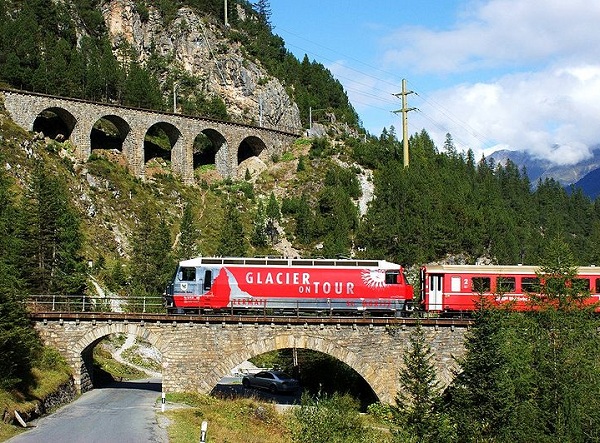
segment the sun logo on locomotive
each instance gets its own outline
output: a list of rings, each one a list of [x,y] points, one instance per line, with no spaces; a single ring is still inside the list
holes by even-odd
[[[372,288],[383,288],[385,285],[385,271],[376,269],[368,270],[362,270],[361,277],[363,282],[367,287]]]

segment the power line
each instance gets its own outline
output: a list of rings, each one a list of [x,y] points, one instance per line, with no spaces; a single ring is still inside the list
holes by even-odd
[[[426,94],[421,92],[414,91],[415,95],[421,99],[449,121],[453,123],[461,130],[480,142],[484,146],[489,147],[493,145],[492,138],[482,134],[466,122],[459,118],[453,113],[441,104]],[[337,64],[350,71],[358,73],[365,77],[371,78],[382,84],[386,84],[397,87],[397,83],[393,83],[386,79],[378,77],[366,72],[341,64],[337,61],[329,58],[297,45],[286,43],[286,46],[293,47],[301,50],[306,54],[310,54],[322,60]],[[361,90],[350,88],[345,88],[347,91],[367,97],[372,97],[384,103],[393,104],[397,104],[389,99],[389,92],[345,76],[341,75],[337,75],[340,79],[344,79],[355,84],[371,88],[375,91],[380,91],[383,95],[371,94]],[[353,60],[361,65],[382,73],[393,76],[393,74],[364,62],[360,60],[316,42],[283,28],[284,32],[333,53],[340,55],[346,59]],[[436,127],[443,130],[448,133],[454,132],[443,126],[431,116],[427,115],[422,109],[418,109],[421,114]],[[375,110],[390,111],[369,103],[353,100],[355,102]],[[454,139],[459,141],[460,138],[455,132]],[[411,87],[414,83],[410,81]],[[464,147],[468,147],[467,142]]]

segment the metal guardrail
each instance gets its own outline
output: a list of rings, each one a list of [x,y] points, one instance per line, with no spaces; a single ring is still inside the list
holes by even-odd
[[[322,327],[326,325],[353,326],[387,326],[392,327],[413,326],[420,323],[424,326],[435,327],[467,327],[472,323],[472,319],[429,317],[404,317],[365,315],[344,315],[328,312],[303,313],[303,315],[284,313],[277,314],[269,310],[240,313],[225,312],[185,314],[167,314],[161,297],[103,297],[51,295],[34,295],[27,298],[26,303],[30,318],[37,321],[84,321],[151,322],[175,324],[186,323],[236,325],[317,325]]]
[[[165,311],[163,298],[159,296],[151,297],[93,297],[85,295],[63,295],[50,294],[46,295],[30,295],[25,302],[30,313],[45,312],[60,312],[64,313],[95,312],[136,313],[158,312],[161,313]]]

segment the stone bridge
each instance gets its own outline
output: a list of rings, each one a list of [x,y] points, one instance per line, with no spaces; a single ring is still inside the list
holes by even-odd
[[[198,117],[99,103],[22,91],[2,89],[4,106],[14,121],[28,131],[41,132],[48,137],[63,140],[70,140],[75,145],[77,158],[86,162],[94,149],[110,147],[118,150],[124,155],[130,172],[141,179],[145,178],[146,163],[156,157],[162,157],[171,162],[173,172],[181,177],[185,183],[194,183],[194,168],[203,164],[215,164],[218,172],[225,177],[235,177],[240,162],[255,156],[265,161],[271,159],[273,154],[281,154],[298,136],[299,128],[281,130]],[[168,139],[171,150],[161,149],[147,142],[147,135],[157,133]],[[198,149],[198,136],[203,140],[202,149]]]
[[[404,355],[409,348],[409,337],[415,326],[414,318],[382,321],[343,318],[333,319],[272,318],[240,321],[232,319],[219,321],[158,316],[148,318],[123,315],[116,319],[74,318],[60,318],[53,316],[34,315],[36,328],[45,343],[58,349],[72,367],[76,386],[82,392],[93,388],[92,353],[94,346],[110,334],[130,334],[148,341],[159,350],[162,356],[162,384],[164,392],[189,392],[210,393],[220,379],[238,365],[246,360],[269,351],[290,348],[307,349],[327,354],[345,363],[356,371],[370,386],[380,401],[392,404],[399,389],[398,371]],[[452,371],[456,366],[454,357],[464,354],[463,342],[467,324],[459,321],[424,320],[425,333],[434,353],[439,378],[445,385],[452,379]]]

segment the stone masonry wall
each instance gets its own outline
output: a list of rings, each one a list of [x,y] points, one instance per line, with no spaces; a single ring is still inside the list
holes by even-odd
[[[163,391],[168,392],[194,391],[208,394],[223,376],[240,363],[252,357],[272,350],[288,348],[304,348],[326,353],[346,363],[360,374],[369,384],[382,402],[392,403],[399,388],[398,371],[402,362],[402,357],[408,348],[412,326],[396,327],[353,325],[355,324],[288,325],[240,323],[236,324],[216,323],[104,322],[80,321],[51,321],[37,323],[36,328],[45,342],[57,348],[67,359],[73,368],[76,387],[81,390],[82,365],[82,353],[99,339],[108,335],[118,333],[131,334],[144,338],[154,345],[162,354]],[[435,364],[440,379],[445,385],[451,381],[452,371],[456,366],[455,358],[464,354],[463,341],[466,327],[424,327],[426,335],[435,355]]]
[[[296,135],[272,129],[169,113],[124,107],[20,91],[0,90],[4,97],[4,104],[12,119],[26,130],[32,131],[35,120],[42,111],[50,109],[60,116],[71,132],[70,138],[77,148],[76,156],[85,162],[91,154],[90,134],[95,123],[105,117],[117,122],[123,141],[123,153],[126,158],[130,172],[140,178],[145,176],[144,147],[144,138],[149,128],[157,123],[174,136],[175,143],[172,148],[171,159],[173,170],[186,183],[193,183],[193,146],[195,137],[207,130],[214,131],[222,136],[223,144],[217,147],[216,168],[223,176],[231,177],[237,174],[237,155],[239,146],[244,140],[251,139],[257,141],[264,146],[261,156],[268,158],[274,153],[281,154],[297,137]]]

